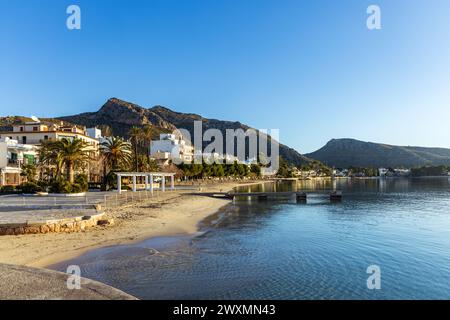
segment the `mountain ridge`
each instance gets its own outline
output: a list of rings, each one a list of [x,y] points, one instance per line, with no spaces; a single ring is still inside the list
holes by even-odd
[[[331,139],[326,145],[314,152],[305,154],[305,156],[318,160],[329,166],[341,168],[347,168],[351,166],[358,167],[413,167],[443,165],[450,166],[450,149],[434,147],[399,146],[381,143],[367,142],[349,138],[343,138],[341,139]]]
[[[113,128],[113,133],[120,136],[127,137],[129,129],[133,126],[142,126],[148,124],[158,128],[157,132],[169,132],[174,130],[183,128],[189,131],[193,137],[194,126],[193,125],[194,121],[202,121],[204,131],[210,129],[219,129],[224,135],[226,129],[242,129],[245,131],[252,128],[238,121],[230,121],[205,118],[200,115],[193,113],[183,113],[174,111],[167,107],[158,105],[148,108],[116,98],[111,98],[96,112],[88,112],[69,116],[59,117],[56,119],[89,127],[107,125]],[[293,165],[299,166],[312,161],[294,149],[280,143],[280,156]],[[260,138],[265,139],[266,143],[272,138],[268,135],[261,134]],[[268,143],[268,152],[270,155],[270,143]],[[208,144],[208,142],[204,142],[204,146]]]

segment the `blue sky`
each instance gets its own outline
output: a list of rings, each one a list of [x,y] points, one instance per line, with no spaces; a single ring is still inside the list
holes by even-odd
[[[363,140],[394,144],[450,147],[450,2],[446,0],[409,0],[370,1],[360,0],[326,1],[276,0],[44,0],[0,0],[0,115],[35,115],[43,117],[59,116],[97,110],[109,97],[116,97],[145,106],[164,105],[177,111],[198,113],[206,117],[240,121],[256,128],[279,128],[281,141],[304,153],[316,150],[332,138],[352,137]],[[66,8],[72,4],[80,5],[82,13],[82,30],[70,31],[66,28]],[[366,28],[366,9],[371,4],[380,5],[382,13],[382,30],[370,31]]]

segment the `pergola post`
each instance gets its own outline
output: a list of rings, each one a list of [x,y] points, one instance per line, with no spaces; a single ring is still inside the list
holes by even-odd
[[[154,181],[152,173],[150,176],[150,190],[153,195],[154,187]]]
[[[138,173],[133,173],[121,172],[117,174],[117,190],[120,195],[122,192],[122,177],[132,178],[132,191],[137,193],[137,183],[138,177],[144,177],[145,181],[145,190],[150,190],[153,196],[154,191],[154,187],[155,177],[161,177],[160,188],[161,191],[164,192],[166,191],[166,180],[169,176],[171,180],[170,183],[170,189],[175,191],[175,174],[171,173],[160,173],[156,172]],[[142,179],[139,179],[139,182],[142,183]],[[0,182],[4,182],[4,177]]]
[[[133,192],[136,192],[137,191],[136,180],[136,175],[133,175],[132,179],[133,185]]]

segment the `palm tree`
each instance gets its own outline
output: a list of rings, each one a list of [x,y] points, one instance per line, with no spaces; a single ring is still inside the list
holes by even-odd
[[[105,166],[107,166],[113,170],[117,170],[119,167],[128,165],[131,161],[132,155],[131,149],[132,147],[130,143],[126,141],[119,137],[113,137],[108,137],[105,141],[101,143],[100,149],[102,153],[104,160]],[[106,169],[105,174],[106,176]]]
[[[153,129],[151,125],[145,125],[141,130],[141,138],[143,142],[143,144],[146,150],[146,154],[149,158],[150,156],[150,144],[153,137]]]
[[[42,167],[46,167],[53,172],[52,168],[56,169],[55,170],[55,174],[56,178],[60,178],[63,168],[64,164],[60,154],[57,149],[54,141],[45,140],[47,141],[42,141],[38,152],[39,164]]]
[[[129,133],[130,137],[131,137],[134,151],[135,167],[135,172],[138,172],[139,167],[138,156],[138,144],[142,139],[142,132],[141,128],[137,127],[138,126],[134,126],[130,129]]]
[[[72,183],[74,182],[74,173],[76,168],[84,165],[90,160],[89,151],[89,144],[81,139],[69,139],[63,138],[63,139],[56,141],[52,143],[52,147],[58,154],[59,159],[64,163],[66,170],[66,177],[69,182]]]

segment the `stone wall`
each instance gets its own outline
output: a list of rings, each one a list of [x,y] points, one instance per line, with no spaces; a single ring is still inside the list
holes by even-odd
[[[96,215],[63,219],[59,220],[38,221],[34,222],[29,221],[25,223],[17,224],[6,224],[0,225],[0,236],[5,235],[43,234],[50,233],[67,233],[78,232],[100,225],[105,225],[112,224],[113,220],[105,220],[105,213],[100,213]]]

